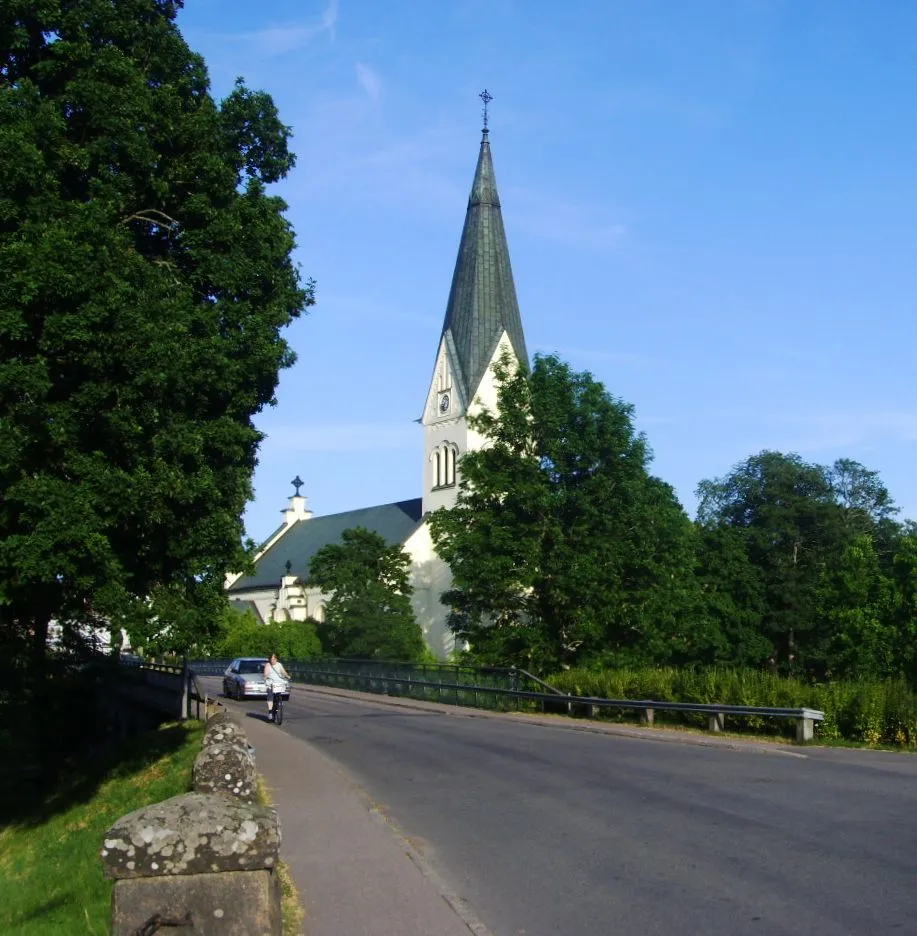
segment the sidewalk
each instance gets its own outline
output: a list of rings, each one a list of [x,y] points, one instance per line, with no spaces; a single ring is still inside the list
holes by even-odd
[[[241,720],[256,752],[256,762],[279,813],[282,830],[281,854],[300,892],[307,913],[303,932],[309,936],[470,936],[487,936],[487,931],[405,840],[391,827],[344,771],[316,748],[254,717]]]

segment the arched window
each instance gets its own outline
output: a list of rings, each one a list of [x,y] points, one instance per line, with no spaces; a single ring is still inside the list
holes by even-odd
[[[434,489],[453,486],[457,483],[457,470],[458,446],[452,443],[446,442],[432,450],[430,455],[431,469],[431,485]]]

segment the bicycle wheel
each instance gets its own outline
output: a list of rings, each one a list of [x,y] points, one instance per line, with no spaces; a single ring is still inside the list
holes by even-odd
[[[275,723],[278,725],[282,724],[283,718],[283,697],[279,694],[275,696],[274,709]]]

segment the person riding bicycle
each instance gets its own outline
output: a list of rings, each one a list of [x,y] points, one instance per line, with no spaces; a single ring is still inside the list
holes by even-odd
[[[273,719],[274,692],[283,693],[287,692],[290,676],[278,659],[277,654],[272,654],[269,661],[264,666],[264,677],[267,684],[267,703],[269,716]]]

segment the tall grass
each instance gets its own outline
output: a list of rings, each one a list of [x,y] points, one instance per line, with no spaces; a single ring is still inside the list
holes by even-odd
[[[570,694],[621,699],[688,702],[773,707],[808,707],[825,712],[825,722],[816,723],[816,735],[822,739],[908,746],[917,746],[917,696],[904,681],[838,681],[820,684],[770,674],[759,670],[722,667],[698,668],[648,667],[638,668],[623,667],[599,671],[572,669],[555,675],[549,681],[557,688]],[[758,717],[730,719],[729,730],[771,734],[793,734],[794,726],[789,720]],[[701,725],[707,721],[704,716],[656,711],[656,721]],[[626,716],[612,712],[606,717],[617,718]]]

